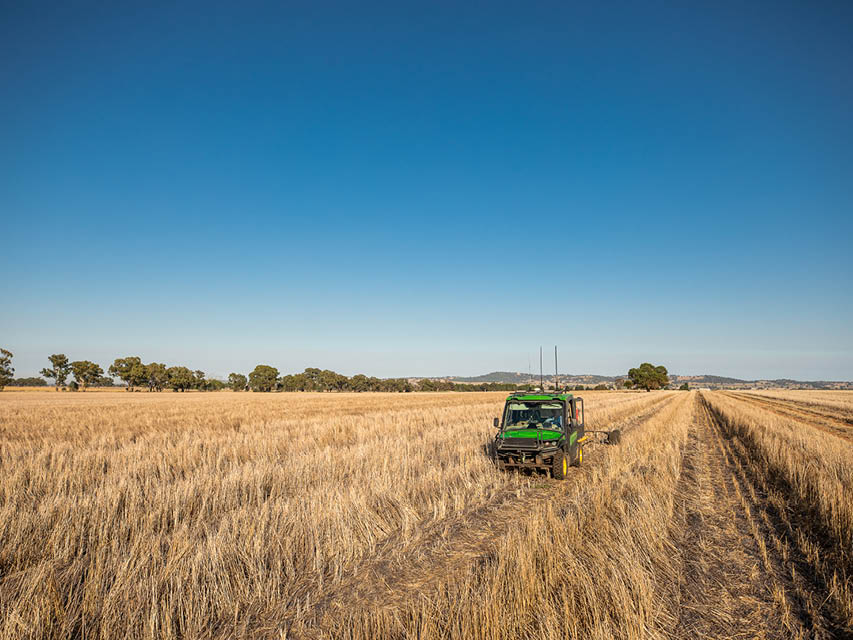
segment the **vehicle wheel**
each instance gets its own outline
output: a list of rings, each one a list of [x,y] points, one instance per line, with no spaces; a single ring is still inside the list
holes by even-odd
[[[561,450],[554,454],[552,461],[551,472],[552,478],[559,480],[565,479],[568,473],[568,461],[563,451]]]
[[[583,457],[583,447],[577,444],[575,456],[572,462],[572,466],[578,467],[581,466],[582,461]]]
[[[621,431],[618,429],[608,432],[608,444],[618,445],[621,441]]]

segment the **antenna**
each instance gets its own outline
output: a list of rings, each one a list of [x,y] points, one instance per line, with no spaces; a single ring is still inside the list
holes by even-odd
[[[559,392],[559,383],[558,364],[557,351],[557,347],[555,344],[555,392]]]
[[[543,394],[545,390],[544,387],[543,364],[543,353],[541,345],[540,347],[540,389]]]

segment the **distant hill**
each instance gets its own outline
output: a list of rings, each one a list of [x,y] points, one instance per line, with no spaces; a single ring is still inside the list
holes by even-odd
[[[715,384],[744,384],[756,381],[751,381],[728,377],[709,375],[683,376],[671,375],[670,378],[676,378],[680,381]]]

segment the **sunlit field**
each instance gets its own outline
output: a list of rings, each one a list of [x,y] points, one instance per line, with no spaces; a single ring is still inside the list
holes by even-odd
[[[853,623],[853,493],[853,428],[848,419],[853,397],[842,392],[583,392],[588,429],[622,429],[620,446],[590,445],[567,480],[497,471],[489,456],[493,418],[500,413],[506,393],[317,394],[307,393],[164,393],[13,391],[0,392],[0,638],[525,638],[808,637],[849,632]]]

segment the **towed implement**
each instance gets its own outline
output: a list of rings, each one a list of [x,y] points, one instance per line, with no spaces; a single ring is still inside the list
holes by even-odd
[[[582,463],[584,444],[595,441],[608,444],[619,444],[621,437],[620,431],[585,431],[583,399],[568,393],[515,392],[507,398],[502,418],[494,418],[494,425],[498,430],[493,449],[498,469],[529,469],[549,472],[553,478],[562,480],[566,477],[570,466],[578,466]]]

